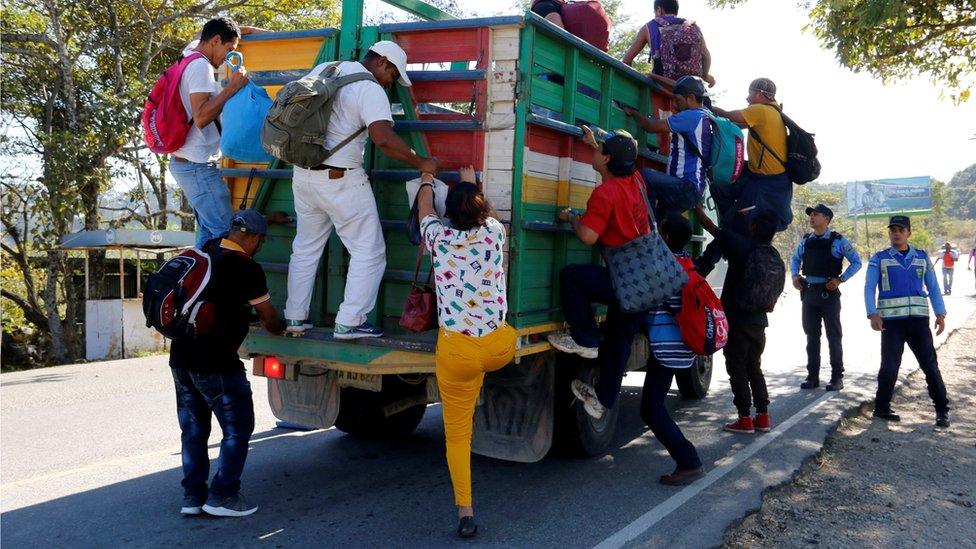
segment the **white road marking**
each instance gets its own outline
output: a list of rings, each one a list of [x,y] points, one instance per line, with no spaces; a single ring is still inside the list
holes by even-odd
[[[687,486],[597,545],[595,549],[608,549],[621,547],[640,536],[689,500],[719,480],[776,439],[823,404],[839,393],[828,392],[780,424],[768,433],[758,436],[756,440],[731,456],[727,456],[716,463],[717,467],[708,472],[705,477]]]
[[[258,537],[259,540],[263,540],[283,531],[284,530],[283,528],[275,531],[271,532],[268,533]]]

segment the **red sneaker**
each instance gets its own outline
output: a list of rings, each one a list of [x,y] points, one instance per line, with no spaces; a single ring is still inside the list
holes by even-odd
[[[772,428],[772,423],[770,417],[768,413],[758,413],[753,420],[754,424],[754,430],[762,432],[769,432]]]
[[[755,431],[753,420],[750,416],[745,416],[743,417],[739,417],[737,421],[724,425],[724,430],[729,432],[745,434],[753,434]]]

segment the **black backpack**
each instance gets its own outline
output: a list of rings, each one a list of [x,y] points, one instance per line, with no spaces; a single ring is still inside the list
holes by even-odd
[[[213,330],[215,313],[213,304],[207,301],[208,294],[207,289],[212,276],[213,268],[220,255],[219,247],[204,246],[208,251],[192,248],[185,251],[169,260],[155,273],[150,276],[144,289],[143,308],[146,319],[146,326],[154,328],[167,338],[174,340],[192,338],[199,334],[209,333]]]
[[[785,287],[786,267],[778,251],[771,244],[757,245],[748,255],[743,275],[743,289],[735,294],[735,308],[747,312],[772,312]]]
[[[785,167],[787,175],[793,183],[801,185],[815,180],[820,176],[821,166],[817,158],[818,150],[815,142],[814,135],[804,130],[791,119],[783,113],[781,109],[777,108],[787,129],[787,159],[783,159],[767,146],[755,131],[749,128],[750,135],[758,141],[765,151],[769,152]]]

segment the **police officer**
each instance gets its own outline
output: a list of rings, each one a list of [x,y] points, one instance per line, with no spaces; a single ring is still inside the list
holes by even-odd
[[[872,328],[881,332],[881,362],[873,416],[889,421],[900,421],[900,416],[892,411],[890,404],[895,386],[905,344],[912,350],[925,376],[929,394],[934,403],[936,411],[936,427],[949,427],[949,402],[938,364],[931,331],[928,326],[930,300],[937,317],[935,324],[937,336],[944,331],[946,310],[933,266],[927,254],[910,246],[911,226],[910,217],[897,215],[890,218],[888,229],[891,247],[875,254],[869,261],[865,285],[865,304]]]
[[[822,203],[805,209],[812,232],[804,236],[791,259],[791,267],[794,287],[801,291],[802,307],[802,325],[807,338],[807,378],[800,386],[804,389],[818,388],[821,362],[821,323],[826,328],[831,366],[831,380],[826,386],[827,391],[836,391],[843,388],[843,362],[842,331],[840,319],[841,304],[839,286],[856,274],[862,264],[858,254],[847,238],[829,228],[834,212]],[[846,256],[850,264],[842,274],[843,260]]]

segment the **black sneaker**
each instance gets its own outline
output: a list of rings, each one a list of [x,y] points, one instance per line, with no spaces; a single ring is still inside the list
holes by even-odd
[[[819,387],[819,378],[814,378],[808,377],[800,386],[801,389],[813,389]]]
[[[471,538],[475,536],[478,528],[473,516],[467,516],[459,519],[457,531],[458,536],[462,538]]]
[[[833,378],[825,387],[825,391],[838,391],[844,388],[843,378]]]
[[[181,510],[181,514],[186,515],[200,515],[202,512],[202,507],[206,502],[206,498],[187,495],[184,498]]]
[[[251,515],[257,511],[258,506],[250,503],[240,494],[224,498],[211,494],[208,498],[206,504],[202,505],[202,510],[210,515],[224,517],[241,517]]]
[[[942,428],[948,428],[950,425],[950,421],[948,411],[938,412],[936,417],[936,421],[935,426]]]
[[[879,410],[875,409],[872,415],[877,418],[893,422],[900,422],[900,416],[896,413],[890,410]]]

